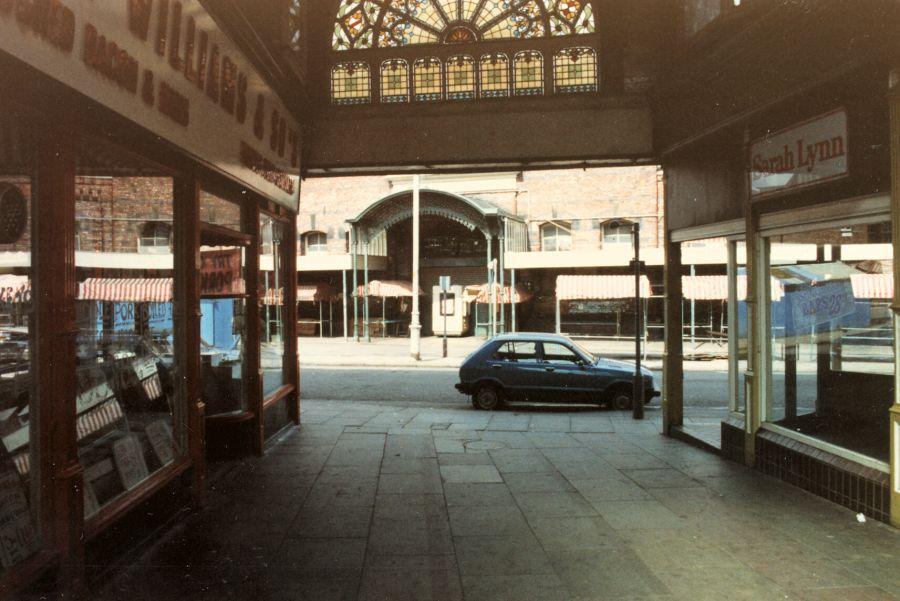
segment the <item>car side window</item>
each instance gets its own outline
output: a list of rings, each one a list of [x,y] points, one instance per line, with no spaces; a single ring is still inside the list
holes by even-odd
[[[549,363],[567,365],[578,364],[582,360],[575,352],[562,344],[545,342],[543,346],[544,361]]]
[[[535,342],[507,342],[498,347],[491,357],[493,360],[523,363],[535,363],[538,361],[537,346]]]

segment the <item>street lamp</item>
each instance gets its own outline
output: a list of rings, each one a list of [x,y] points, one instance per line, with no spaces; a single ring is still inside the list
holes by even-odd
[[[643,264],[640,260],[640,225],[638,221],[633,222],[614,220],[607,225],[612,229],[630,228],[632,232],[634,258],[629,265],[634,269],[635,283],[634,311],[635,315],[635,369],[633,379],[633,388],[632,401],[633,419],[643,419],[644,415],[643,407],[644,393],[643,379],[641,369],[641,334],[643,330],[643,317],[641,307],[641,298],[640,281]]]

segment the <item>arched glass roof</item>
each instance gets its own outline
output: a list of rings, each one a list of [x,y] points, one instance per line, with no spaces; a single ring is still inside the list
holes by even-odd
[[[381,47],[399,47],[413,44],[462,43],[494,39],[525,39],[593,33],[596,29],[590,0],[341,0],[335,21],[332,45],[335,51]]]

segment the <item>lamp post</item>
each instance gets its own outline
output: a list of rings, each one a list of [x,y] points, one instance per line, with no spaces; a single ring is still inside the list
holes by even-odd
[[[633,379],[632,410],[634,419],[643,419],[644,415],[643,405],[644,395],[643,379],[641,371],[641,342],[643,327],[643,316],[641,308],[641,292],[640,288],[641,274],[643,265],[640,260],[640,222],[628,222],[616,220],[610,223],[610,227],[617,229],[626,227],[631,228],[634,253],[634,258],[629,265],[634,269],[635,283],[634,311],[635,337],[635,367]]]

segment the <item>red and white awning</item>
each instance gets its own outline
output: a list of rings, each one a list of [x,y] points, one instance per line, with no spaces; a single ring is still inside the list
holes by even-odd
[[[323,283],[307,284],[299,285],[297,291],[297,302],[320,302],[336,300],[340,298],[340,294],[335,291],[329,284]]]
[[[556,294],[558,300],[599,300],[635,298],[635,277],[630,275],[561,275],[557,277]],[[641,276],[640,285],[641,298],[649,298],[652,293],[649,279],[645,276]]]
[[[512,303],[516,304],[527,301],[531,298],[531,294],[520,286],[516,286],[514,290],[508,285],[501,288],[499,284],[494,284],[495,295],[494,298],[495,302],[503,304],[508,304]],[[474,297],[475,302],[481,304],[489,304],[491,300],[490,286],[487,283],[473,286],[466,286],[466,293],[470,298]]]
[[[728,296],[728,279],[726,275],[707,275],[703,276],[682,276],[682,295],[687,300],[727,300]],[[746,284],[744,280],[744,294],[746,294]]]
[[[141,302],[164,303],[173,301],[173,278],[88,278],[79,285],[78,299],[85,300],[116,302]]]
[[[378,297],[413,297],[412,289],[413,290],[411,282],[398,280],[373,280],[369,282],[368,295]],[[365,289],[364,285],[359,285],[357,292],[357,296],[365,296]],[[417,290],[420,296],[425,295],[421,289]]]
[[[5,303],[16,303],[29,302],[31,298],[31,284],[28,276],[20,275],[8,275],[0,275],[0,302]]]
[[[894,281],[893,274],[855,274],[850,276],[854,297],[862,299],[881,299],[892,300],[894,293]]]

